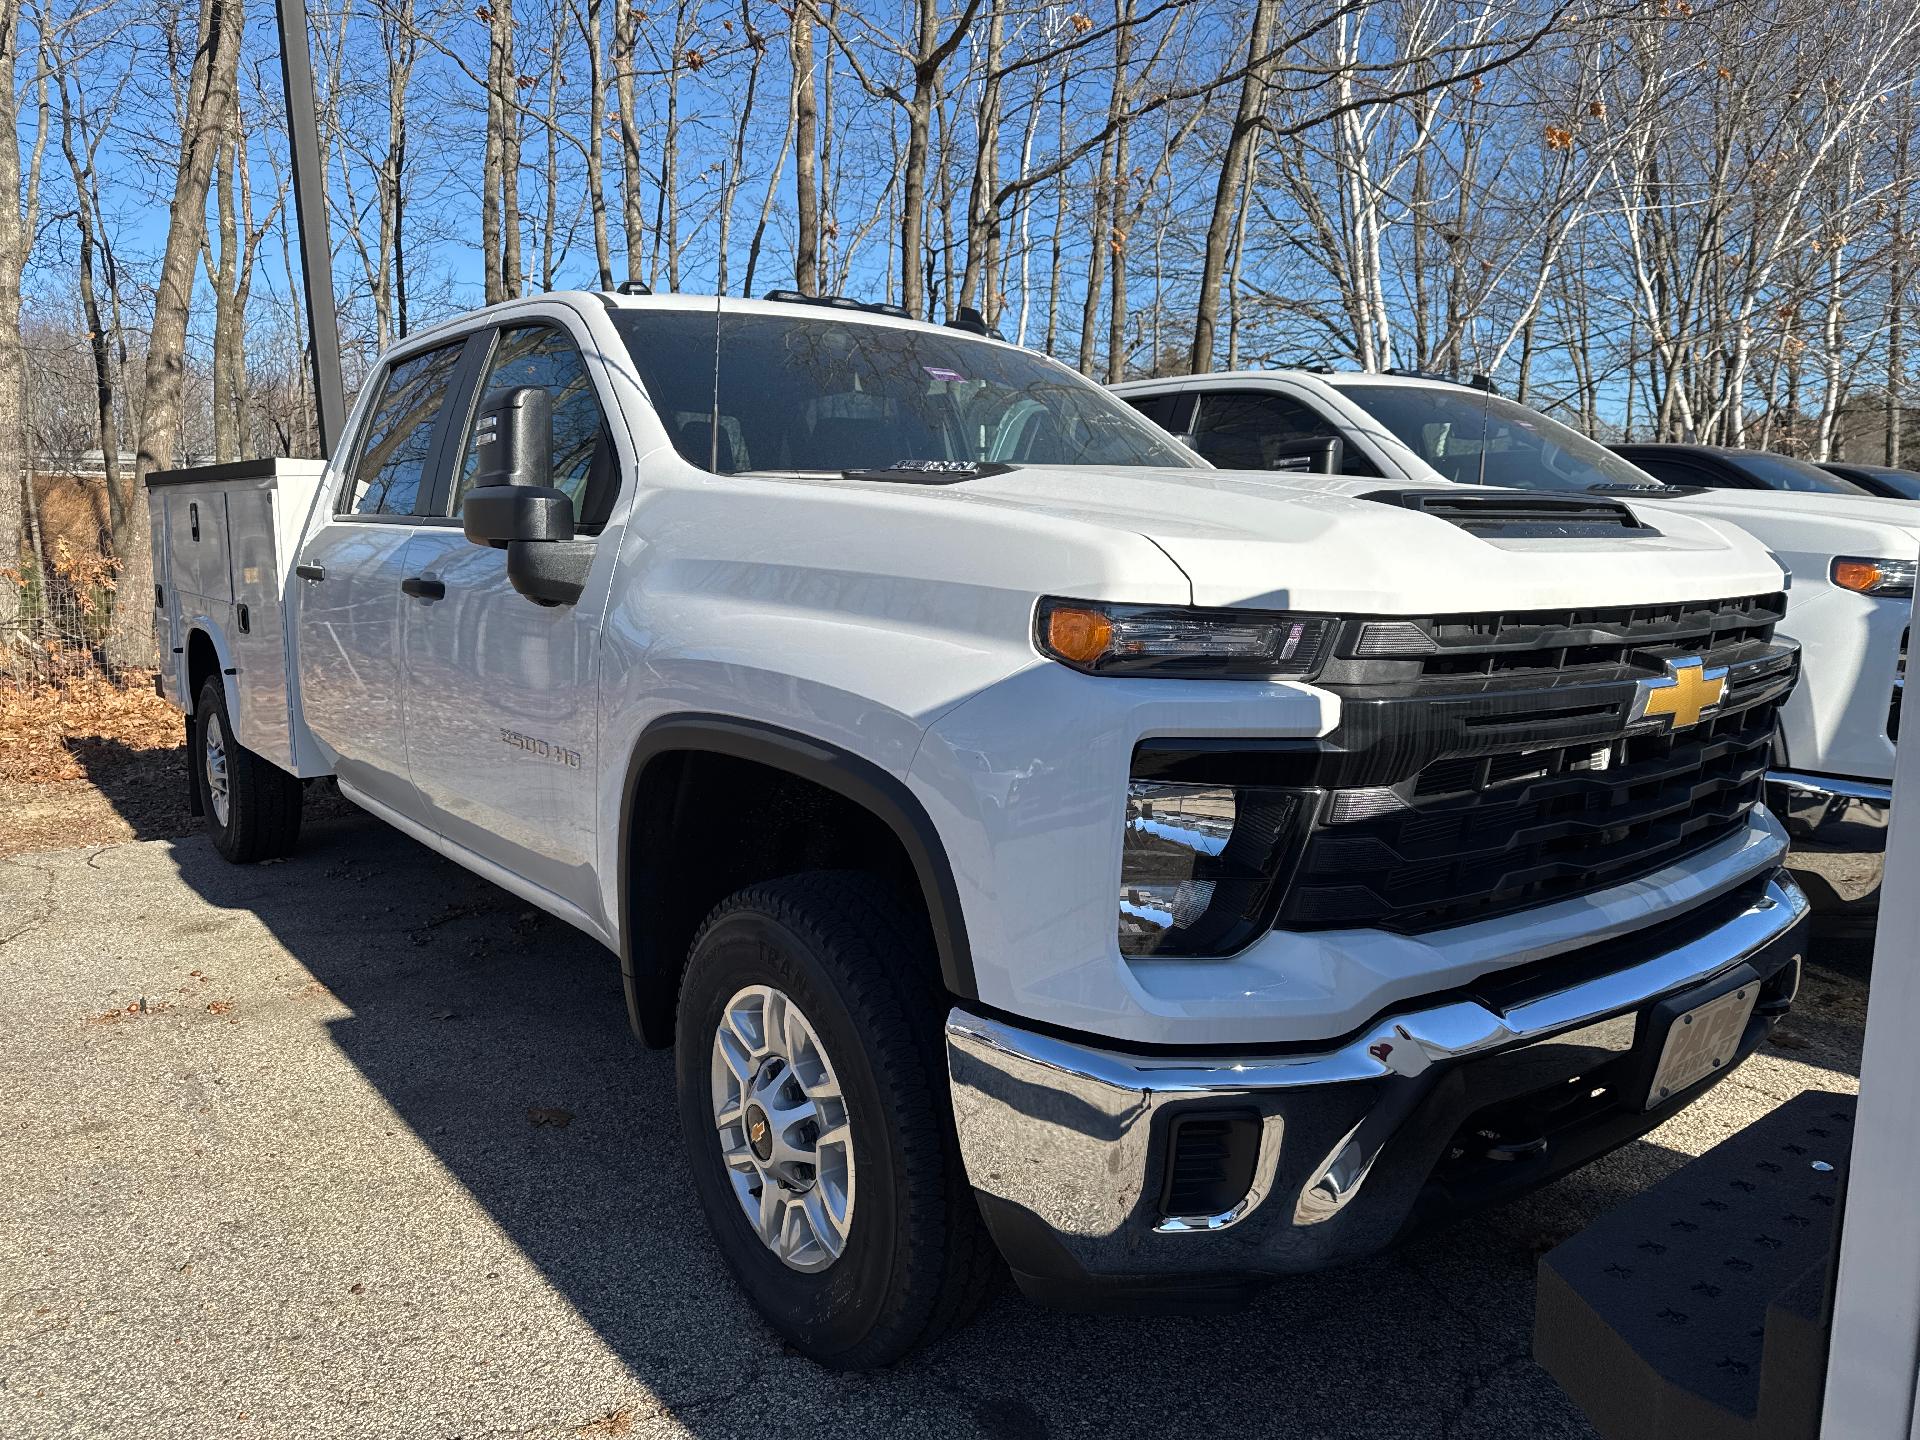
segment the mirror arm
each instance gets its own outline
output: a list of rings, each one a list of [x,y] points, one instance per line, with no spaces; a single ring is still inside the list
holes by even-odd
[[[507,545],[507,574],[510,582],[519,594],[543,606],[573,605],[580,599],[595,550],[594,542],[583,540],[514,540]]]

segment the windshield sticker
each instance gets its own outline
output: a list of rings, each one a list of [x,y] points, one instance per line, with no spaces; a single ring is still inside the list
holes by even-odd
[[[959,372],[948,368],[925,365],[921,367],[933,380],[951,383],[960,383],[964,382],[964,376]]]

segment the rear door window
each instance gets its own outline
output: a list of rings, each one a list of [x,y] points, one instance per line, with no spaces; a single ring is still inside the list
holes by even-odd
[[[1253,470],[1307,470],[1313,443],[1332,438],[1341,439],[1346,447],[1342,472],[1354,475],[1378,475],[1377,469],[1351,445],[1329,419],[1301,400],[1270,390],[1210,390],[1202,392],[1190,442],[1209,461],[1222,468]]]
[[[415,512],[432,456],[437,426],[464,347],[464,339],[407,357],[388,366],[367,420],[353,467],[336,505],[337,515],[408,515]]]

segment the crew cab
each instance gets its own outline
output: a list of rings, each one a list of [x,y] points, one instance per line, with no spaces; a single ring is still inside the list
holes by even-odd
[[[841,1368],[885,1364],[966,1317],[1004,1261],[1026,1292],[1062,1306],[1232,1302],[1257,1282],[1378,1251],[1415,1225],[1543,1183],[1651,1129],[1726,1075],[1788,1010],[1797,988],[1808,905],[1781,867],[1787,837],[1759,801],[1776,714],[1797,678],[1797,650],[1777,636],[1785,576],[1760,544],[1711,520],[1595,496],[1544,528],[1536,495],[1217,469],[1068,368],[980,333],[839,302],[560,293],[490,307],[408,337],[369,376],[336,458],[152,478],[164,691],[191,714],[190,767],[215,846],[237,863],[284,853],[296,842],[303,785],[328,776],[358,806],[601,941],[621,959],[631,1024],[648,1043],[672,1046],[692,1178],[726,1264],[769,1321],[802,1352]]]
[[[1920,545],[1920,515],[1907,502],[1879,500],[1805,462],[1759,452],[1681,445],[1603,446],[1539,412],[1475,387],[1424,375],[1286,370],[1130,382],[1115,388],[1124,398],[1219,464],[1313,468],[1406,481],[1509,486],[1632,497],[1632,504],[1731,522],[1771,547],[1792,576],[1791,607],[1778,632],[1801,646],[1805,677],[1783,709],[1767,799],[1797,838],[1817,846],[1861,852],[1876,869],[1884,847],[1904,675],[1908,607]]]

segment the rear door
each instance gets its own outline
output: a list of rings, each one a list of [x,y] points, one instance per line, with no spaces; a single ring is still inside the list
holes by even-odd
[[[420,820],[422,807],[408,772],[405,738],[401,583],[408,573],[406,554],[436,487],[452,422],[449,397],[458,391],[467,340],[463,338],[410,351],[390,360],[379,375],[330,511],[308,535],[296,560],[298,657],[303,717],[342,784],[409,819]]]
[[[585,356],[586,334],[562,314],[505,323],[489,337],[449,455],[449,483],[436,507],[446,520],[418,531],[406,553],[406,569],[416,591],[404,604],[403,632],[408,683],[406,726],[409,767],[430,824],[446,838],[579,907],[596,910],[597,704],[600,632],[616,535],[604,530],[618,488],[620,468],[607,418],[611,410]],[[573,498],[577,532],[601,548],[578,604],[544,607],[517,594],[506,577],[506,551],[467,542],[460,521],[461,506],[477,472],[472,423],[483,398],[494,391],[528,385],[544,387],[553,399],[552,484]]]

